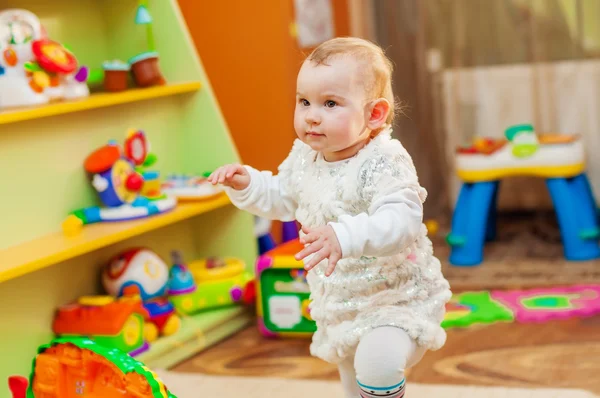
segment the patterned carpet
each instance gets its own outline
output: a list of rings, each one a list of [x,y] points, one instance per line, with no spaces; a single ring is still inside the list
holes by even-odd
[[[455,267],[448,264],[449,248],[444,239],[449,228],[442,227],[439,234],[432,238],[435,253],[444,266],[444,274],[450,282],[454,291],[474,289],[499,288],[522,288],[569,284],[590,283],[600,283],[600,259],[581,262],[568,262],[564,258],[560,232],[553,213],[541,212],[536,214],[527,213],[521,214],[516,213],[504,214],[499,217],[496,240],[487,244],[484,250],[484,263],[475,267]]]
[[[439,351],[427,353],[421,362],[407,373],[407,380],[415,391],[407,396],[420,398],[435,397],[592,397],[584,393],[568,391],[544,391],[540,389],[578,389],[600,394],[600,316],[586,318],[577,318],[540,324],[504,323],[448,330],[447,344]],[[443,230],[433,239],[436,253],[443,263],[445,274],[455,292],[496,288],[501,289],[514,289],[544,286],[600,283],[600,260],[576,263],[564,261],[559,231],[552,214],[525,215],[513,214],[499,218],[497,240],[486,247],[485,262],[478,267],[464,268],[450,266],[447,261],[448,248],[443,239],[445,235]],[[263,387],[275,391],[284,384],[287,391],[295,391],[295,386],[304,393],[298,396],[338,396],[335,384],[318,384],[314,380],[337,381],[339,377],[336,368],[309,355],[309,339],[266,340],[258,332],[254,325],[229,339],[175,367],[172,371],[188,373],[209,385],[220,379],[202,378],[207,375],[261,377],[256,381],[248,381],[248,389],[256,387],[259,392]],[[334,395],[319,394],[320,388],[327,388]],[[285,382],[271,380],[267,377],[286,378]],[[497,387],[489,389],[464,386]],[[506,390],[507,386],[523,390]],[[265,393],[268,397],[278,395],[273,393]]]
[[[224,398],[235,398],[239,397],[250,398],[276,397],[295,398],[311,397],[316,398],[343,398],[343,393],[339,384],[335,382],[281,379],[265,377],[258,378],[240,377],[225,377],[175,373],[169,372],[158,372],[170,390],[179,398],[215,397]],[[535,389],[484,387],[477,387],[407,384],[406,397],[431,398],[498,398],[502,397],[519,398],[594,398],[595,396],[589,392],[577,390]]]

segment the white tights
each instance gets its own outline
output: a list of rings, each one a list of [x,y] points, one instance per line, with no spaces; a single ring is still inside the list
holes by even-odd
[[[350,358],[340,364],[339,369],[342,384],[347,398],[376,397],[399,398],[404,396],[405,381],[404,370],[417,364],[421,359],[426,351],[423,347],[419,347],[407,334],[404,330],[395,327],[387,326],[374,329],[362,338],[357,348],[354,358]]]

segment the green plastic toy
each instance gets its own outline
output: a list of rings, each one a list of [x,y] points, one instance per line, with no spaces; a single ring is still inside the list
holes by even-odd
[[[62,398],[108,398],[129,397],[152,398],[178,398],[169,391],[160,378],[143,364],[120,350],[113,348],[108,348],[89,339],[80,337],[61,337],[53,340],[49,343],[38,347],[38,353],[32,363],[31,373],[28,381],[22,377],[16,376],[9,378],[9,386],[15,398],[23,397],[23,389],[27,387],[26,398],[36,398],[36,391],[41,389],[45,392],[52,391]],[[123,374],[114,374],[118,371]]]
[[[448,304],[445,318],[442,323],[442,327],[447,328],[463,328],[478,323],[488,324],[501,321],[510,322],[514,321],[514,315],[509,309],[491,298],[490,292],[485,291],[479,292],[467,292],[453,296],[451,300]]]

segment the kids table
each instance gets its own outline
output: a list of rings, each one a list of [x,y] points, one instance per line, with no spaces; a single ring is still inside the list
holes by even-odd
[[[507,177],[520,176],[532,176],[545,178],[554,206],[561,232],[565,258],[573,261],[600,258],[599,234],[595,199],[585,172],[585,158],[583,142],[579,136],[554,134],[537,135],[530,124],[510,126],[505,133],[505,139],[477,139],[472,146],[458,149],[456,157],[457,174],[463,183],[454,211],[450,233],[447,237],[447,242],[451,246],[450,263],[457,266],[474,266],[482,263],[484,243],[495,239],[497,195],[500,180]]]

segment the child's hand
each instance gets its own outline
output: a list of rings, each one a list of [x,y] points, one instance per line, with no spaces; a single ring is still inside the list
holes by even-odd
[[[310,244],[295,256],[296,260],[299,261],[305,258],[312,253],[316,253],[305,266],[306,271],[312,269],[319,263],[326,258],[329,260],[327,269],[325,275],[330,276],[333,272],[337,263],[342,257],[341,247],[333,228],[329,225],[313,229],[303,226],[302,230],[306,235],[300,239],[301,244]]]
[[[236,190],[242,190],[248,187],[250,183],[251,177],[246,168],[238,164],[232,164],[223,166],[214,171],[208,178],[208,181],[215,185],[218,183],[232,188]]]

